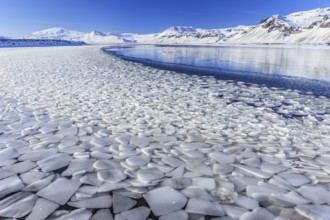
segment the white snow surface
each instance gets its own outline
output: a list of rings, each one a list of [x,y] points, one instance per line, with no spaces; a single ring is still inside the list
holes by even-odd
[[[0,37],[0,48],[7,47],[39,47],[58,46],[71,46],[84,45],[84,43],[80,41],[71,41],[63,40],[39,39],[1,39]]]
[[[38,217],[38,207],[43,218],[74,219],[87,219],[102,209],[117,205],[122,201],[114,198],[116,194],[138,201],[146,197],[147,203],[137,202],[137,206],[129,206],[116,215],[116,219],[137,219],[146,220],[151,212],[162,219],[178,213],[190,219],[207,215],[222,217],[240,216],[244,219],[259,219],[263,216],[270,217],[277,216],[281,219],[301,219],[305,216],[314,219],[326,215],[330,203],[329,176],[329,159],[330,99],[295,91],[221,80],[215,78],[190,75],[157,69],[117,58],[104,53],[99,46],[75,47],[21,48],[0,48],[0,159],[0,218],[23,218],[29,215]],[[54,149],[46,158],[31,157],[41,150]],[[42,169],[53,164],[62,164],[53,169]],[[165,200],[153,202],[165,195]]]
[[[187,26],[173,26],[160,33],[148,34],[141,34],[127,33],[115,35],[116,34],[106,34],[96,31],[90,33],[86,33],[68,30],[63,28],[53,28],[35,32],[25,37],[29,39],[58,39],[82,41],[88,44],[118,44],[130,42],[130,43],[149,44],[188,44],[201,45],[209,44],[213,45],[226,44],[302,44],[326,44],[330,43],[330,8],[319,8],[317,9],[293,13],[286,16],[274,15],[262,20],[259,24],[251,26],[239,26],[230,28],[208,29],[195,28]]]

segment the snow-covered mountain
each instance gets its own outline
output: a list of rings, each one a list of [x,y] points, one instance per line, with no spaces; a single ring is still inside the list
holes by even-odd
[[[172,44],[224,44],[228,43],[233,44],[281,44],[285,43],[292,44],[326,44],[330,43],[330,8],[322,8],[313,10],[294,13],[286,16],[274,15],[264,19],[257,25],[253,26],[238,26],[233,28],[215,29],[195,29],[191,27],[172,27],[159,34],[152,39],[151,43]]]
[[[29,35],[24,37],[24,39],[54,39],[61,40],[76,41],[80,41],[84,42],[88,44],[102,44],[123,43],[127,41],[122,37],[120,36],[110,35],[106,35],[106,34],[99,31],[92,31],[91,33],[87,33],[69,30],[59,27],[54,27],[56,28],[52,28],[40,31],[35,32]]]
[[[244,34],[252,28],[249,26],[237,26],[239,27],[220,29],[194,29],[191,27],[172,27],[157,35],[154,42],[157,43],[169,44],[174,43],[180,43],[187,44],[196,42],[204,44],[213,44],[222,42],[226,42],[226,41],[234,36]]]
[[[86,33],[68,30],[63,28],[53,28],[41,31],[35,32],[24,38],[35,39],[57,39],[75,41],[82,41],[88,44],[112,44],[125,43],[162,44],[330,44],[330,8],[320,8],[313,10],[293,13],[287,16],[273,15],[262,20],[259,24],[252,26],[239,26],[231,28],[213,29],[196,29],[192,27],[179,26],[171,27],[160,33],[148,34],[138,34],[126,33],[118,35],[110,34],[105,34],[98,31],[94,31],[90,33]]]
[[[321,9],[317,9],[313,10],[294,13],[286,16],[274,15],[262,20],[259,24],[255,26],[245,34],[241,36],[236,36],[230,39],[229,42],[238,43],[318,43],[322,44],[326,43],[330,43],[330,8],[325,8]]]
[[[81,32],[68,30],[60,27],[56,27],[54,28],[47,29],[40,31],[34,32],[31,34],[25,37],[25,38],[32,39],[51,39],[66,40],[70,40],[79,38],[85,35],[86,34]]]

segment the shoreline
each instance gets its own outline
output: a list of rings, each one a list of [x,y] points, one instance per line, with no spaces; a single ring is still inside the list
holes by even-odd
[[[275,87],[285,89],[299,90],[306,93],[311,92],[317,96],[325,96],[330,98],[330,81],[325,81],[291,76],[276,74],[267,74],[255,72],[243,71],[239,71],[233,70],[199,66],[195,66],[182,64],[161,62],[148,59],[132,57],[119,54],[115,51],[106,50],[108,49],[117,48],[115,46],[101,48],[104,52],[115,56],[124,60],[130,61],[142,64],[151,67],[155,68],[169,71],[173,71],[190,75],[209,76],[215,77],[216,79],[223,80],[232,80],[239,81],[247,83],[263,85],[270,87]]]

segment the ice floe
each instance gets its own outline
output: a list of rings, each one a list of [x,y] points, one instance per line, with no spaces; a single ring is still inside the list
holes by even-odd
[[[31,212],[27,217],[26,220],[43,220],[45,219],[59,207],[59,205],[55,203],[45,199],[41,198],[39,198],[36,202]]]
[[[0,218],[53,219],[150,219],[156,216],[160,219],[199,219],[217,217],[224,219],[328,219],[330,196],[329,184],[330,180],[329,132],[330,128],[330,103],[328,98],[298,91],[274,88],[234,81],[219,80],[214,77],[191,75],[156,69],[109,56],[97,47],[86,47],[64,48],[33,48],[0,50],[0,174]]]
[[[78,189],[81,184],[80,182],[76,181],[69,180],[65,178],[58,178],[53,182],[49,185],[38,192],[37,195],[44,198],[54,202],[58,204],[63,205],[67,203],[67,202],[71,197]]]
[[[176,211],[180,210],[181,209],[186,205],[187,199],[184,195],[172,188],[168,187],[161,187],[163,188],[158,188],[149,192],[144,195],[144,197],[151,208],[152,212],[157,216],[159,216]]]

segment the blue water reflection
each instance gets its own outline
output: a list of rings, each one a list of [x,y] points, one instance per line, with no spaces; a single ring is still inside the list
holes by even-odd
[[[330,54],[330,49],[323,48],[278,48],[256,47],[221,47],[199,46],[167,46],[145,45],[132,45],[134,46],[116,47],[112,47],[105,49],[112,52],[127,59],[137,61],[149,65],[173,70],[192,71],[204,73],[209,73],[230,79],[235,79],[252,82],[267,84],[271,86],[279,86],[294,89],[307,90],[315,92],[322,95],[330,96],[330,64],[329,60]]]

